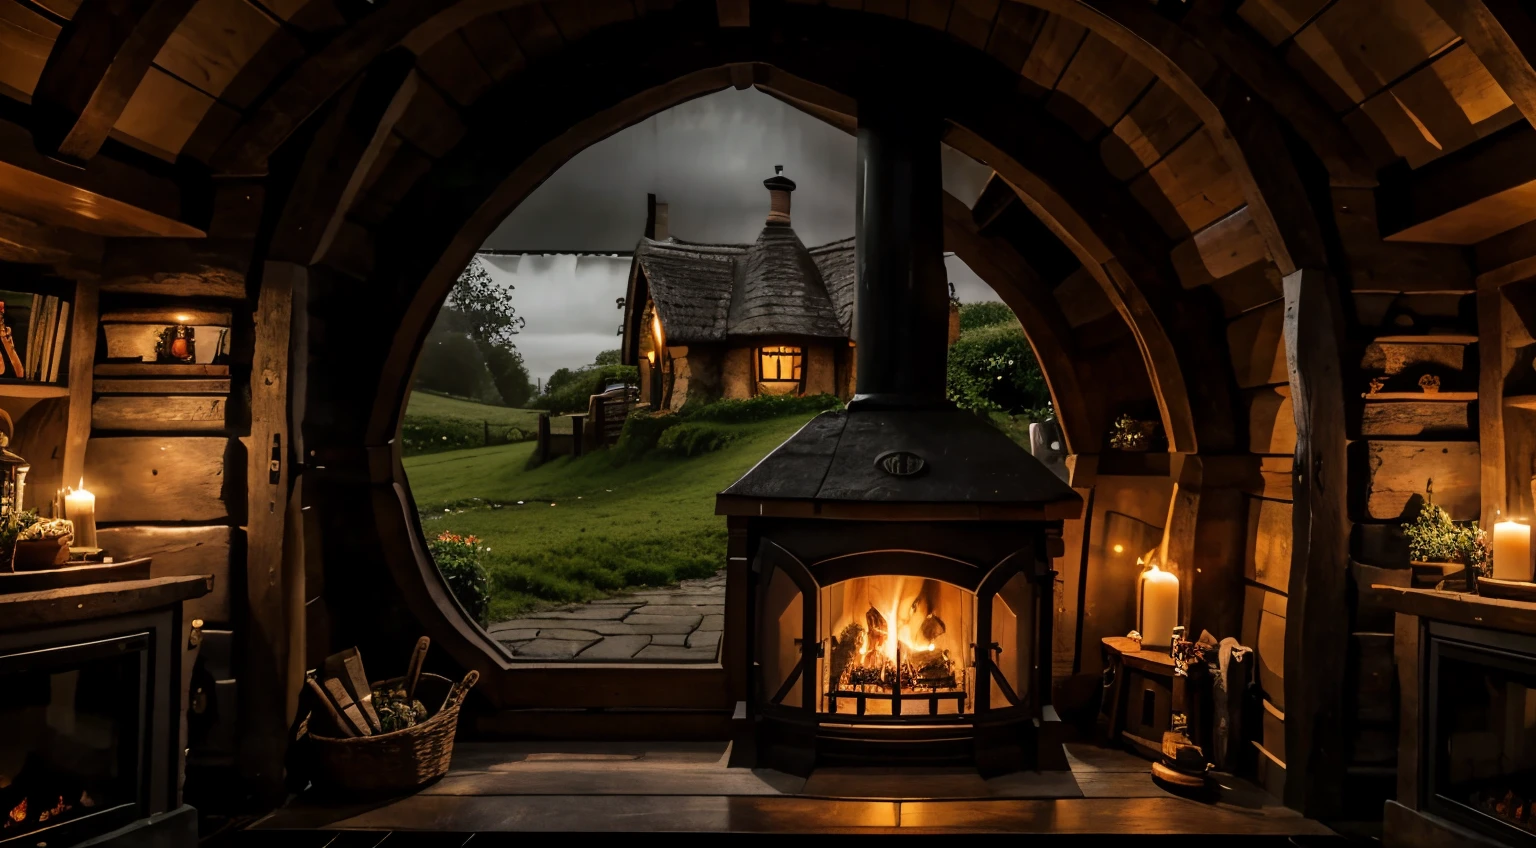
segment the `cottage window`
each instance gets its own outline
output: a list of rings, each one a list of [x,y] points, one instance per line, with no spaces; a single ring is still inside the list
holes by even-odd
[[[801,348],[788,346],[771,346],[760,349],[760,381],[765,382],[800,382],[802,378],[803,353]]]

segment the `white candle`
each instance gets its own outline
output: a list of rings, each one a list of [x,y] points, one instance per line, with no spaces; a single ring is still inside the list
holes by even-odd
[[[1171,645],[1173,629],[1178,623],[1179,581],[1176,575],[1162,570],[1155,564],[1141,575],[1142,582],[1140,620],[1140,629],[1145,647],[1167,647]]]
[[[90,492],[83,489],[83,479],[81,483],[82,488],[71,490],[65,495],[65,507],[66,517],[74,524],[74,546],[78,547],[93,548],[97,547],[97,539],[95,521],[95,496]]]
[[[1532,578],[1531,541],[1531,529],[1529,525],[1513,521],[1500,521],[1495,524],[1493,538],[1493,575],[1496,579],[1529,582]]]

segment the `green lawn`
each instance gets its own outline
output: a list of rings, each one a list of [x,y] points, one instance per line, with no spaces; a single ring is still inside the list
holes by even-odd
[[[524,443],[407,457],[405,465],[428,538],[444,531],[477,536],[487,547],[484,561],[490,573],[493,598],[490,619],[501,620],[544,604],[585,600],[634,585],[660,585],[713,573],[725,565],[725,519],[713,515],[715,495],[811,418],[805,413],[754,423],[721,425],[739,437],[718,451],[687,459],[656,453],[617,467],[607,450],[576,459],[561,458],[529,470],[526,465],[535,445]]]
[[[536,433],[539,410],[513,408],[490,405],[417,391],[412,393],[407,406],[402,434],[406,456],[484,446],[488,436],[492,445],[532,438]]]

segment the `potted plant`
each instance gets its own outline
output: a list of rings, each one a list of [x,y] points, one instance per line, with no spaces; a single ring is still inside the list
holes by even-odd
[[[73,536],[73,523],[67,519],[39,519],[35,513],[30,513],[30,522],[18,532],[12,568],[17,572],[49,569],[63,566],[68,562]]]
[[[1477,522],[1456,523],[1443,508],[1433,503],[1432,494],[1427,494],[1426,500],[1415,521],[1401,525],[1408,543],[1410,558],[1415,566],[1437,563],[1460,563],[1466,567],[1468,586],[1475,586],[1475,577],[1487,574],[1491,557],[1491,544],[1485,531],[1480,528]]]

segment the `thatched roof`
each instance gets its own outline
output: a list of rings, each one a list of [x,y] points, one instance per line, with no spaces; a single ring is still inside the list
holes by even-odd
[[[714,245],[642,239],[636,247],[635,260],[649,284],[650,299],[655,302],[668,341],[682,344],[724,341],[728,339],[785,335],[818,338],[847,338],[851,324],[854,262],[852,238],[807,250],[789,225],[769,224],[754,245]]]

